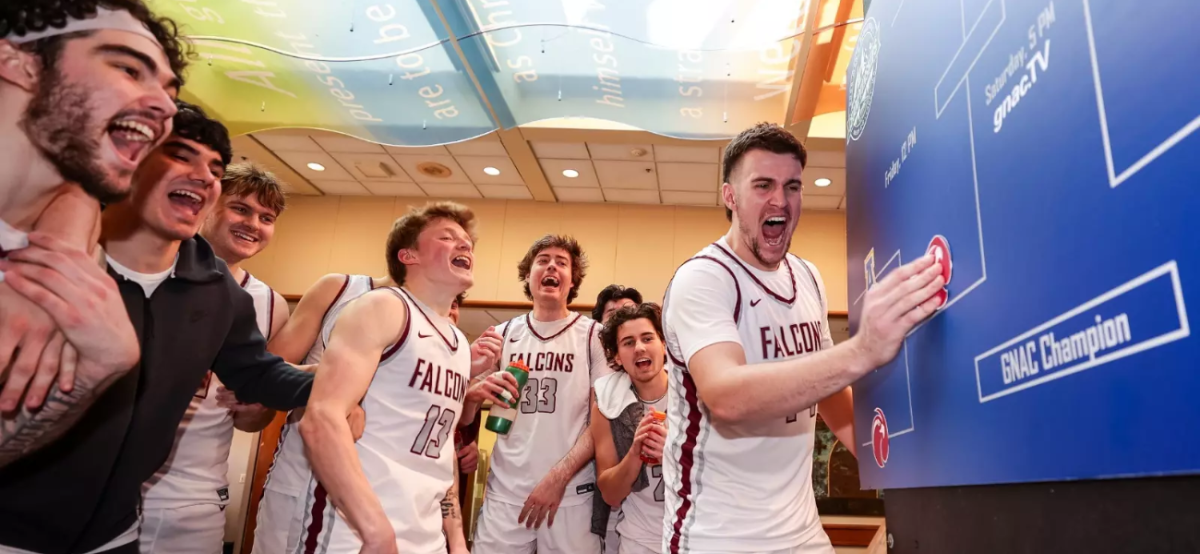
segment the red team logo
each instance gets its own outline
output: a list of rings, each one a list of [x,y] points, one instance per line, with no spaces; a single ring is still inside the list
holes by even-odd
[[[884,414],[880,408],[876,408],[874,417],[872,423],[872,445],[874,458],[879,468],[883,468],[888,460],[889,450],[889,443],[887,423]]]

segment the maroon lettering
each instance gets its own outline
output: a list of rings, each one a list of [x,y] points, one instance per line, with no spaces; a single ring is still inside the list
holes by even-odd
[[[805,352],[812,352],[814,349],[812,337],[812,329],[810,323],[803,323],[799,325],[800,332],[800,338],[803,342],[803,347]]]
[[[435,381],[433,393],[445,396],[442,388],[443,383],[442,374],[443,373],[440,367],[438,367],[438,371],[435,372]]]
[[[762,352],[762,358],[767,360],[768,356],[768,349],[772,342],[771,338],[769,334],[769,327],[760,327],[760,331]]]
[[[413,373],[412,377],[409,384],[410,388],[414,386],[417,378],[420,374],[420,371],[422,364],[427,363],[422,359],[418,359],[415,367]]]
[[[779,327],[779,336],[777,336],[777,341],[783,344],[785,353],[789,356],[793,356],[800,353],[792,348],[795,345],[793,341],[788,341],[784,327]]]
[[[431,392],[433,392],[433,377],[434,379],[433,371],[426,371],[422,382],[420,386],[420,390]]]

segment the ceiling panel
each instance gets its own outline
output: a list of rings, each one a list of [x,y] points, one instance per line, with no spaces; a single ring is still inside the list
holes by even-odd
[[[531,200],[532,196],[529,190],[523,185],[500,185],[478,184],[475,186],[485,198],[498,199]]]
[[[648,144],[619,144],[597,143],[587,143],[587,148],[593,160],[618,160],[641,161],[654,161],[654,151],[652,145]]]
[[[587,203],[604,202],[604,196],[600,188],[553,188],[557,201],[564,202],[583,202]]]
[[[605,197],[608,202],[619,203],[651,204],[660,204],[659,191],[651,190],[616,189],[609,188],[607,189],[602,189]]]
[[[600,186],[592,162],[585,160],[540,159],[539,162],[547,179],[552,186],[556,188],[595,188]],[[570,178],[563,175],[563,170],[573,169],[578,172],[578,177]]]
[[[356,181],[313,180],[312,184],[318,188],[327,195],[370,195],[371,193],[360,183]]]
[[[456,156],[500,156],[507,157],[508,154],[503,145],[495,135],[485,135],[487,136],[464,142],[452,144],[446,146],[450,153]]]
[[[377,153],[382,154],[386,152],[381,145],[356,138],[331,134],[329,135],[320,135],[310,137],[314,140],[326,151],[330,153]]]
[[[802,209],[814,209],[833,210],[838,209],[841,203],[841,197],[833,196],[819,196],[805,195],[803,199]]]
[[[464,171],[453,157],[449,155],[411,154],[406,155],[395,154],[391,155],[418,184],[436,184],[449,183],[470,184],[470,180]],[[419,168],[425,164],[440,164],[449,169],[451,173],[446,177],[435,177],[422,173]]]
[[[715,192],[691,192],[669,191],[663,190],[661,194],[662,203],[664,204],[704,206],[711,207],[716,205],[717,195]]]
[[[659,189],[666,191],[691,191],[709,193],[714,193],[719,186],[718,165],[711,163],[706,164],[696,163],[660,163],[656,164],[659,174]]]
[[[590,155],[584,143],[535,142],[530,142],[535,153],[538,158],[575,159],[590,159]]]
[[[699,147],[664,145],[654,145],[655,161],[663,162],[719,163],[720,159],[720,148],[714,146],[710,147]]]
[[[845,152],[817,150],[808,151],[807,167],[845,167]]]
[[[804,183],[804,190],[806,194],[825,196],[841,196],[845,194],[846,188],[846,183],[845,168],[810,167],[804,170],[802,179]],[[820,178],[827,178],[831,180],[831,184],[824,187],[817,187],[814,182]]]
[[[391,146],[385,145],[384,148],[388,153],[404,155],[450,155],[449,151],[444,146],[418,147],[407,147]]]
[[[615,161],[603,160],[595,160],[594,164],[601,187],[608,188],[656,190],[658,184],[656,171],[652,162]]]
[[[465,171],[469,179],[476,184],[503,185],[519,185],[524,186],[524,182],[515,166],[507,156],[456,156],[456,160]],[[493,167],[501,172],[497,175],[489,175],[483,170],[488,167]]]
[[[374,195],[385,196],[424,197],[425,193],[419,186],[413,183],[407,183],[376,181],[366,181],[361,183],[364,187]]]
[[[276,151],[275,154],[294,170],[305,178],[311,181],[323,180],[354,181],[354,177],[339,165],[336,160],[327,153],[321,152]],[[325,168],[321,171],[317,171],[308,167],[307,163],[317,163]]]
[[[264,132],[251,135],[256,139],[271,150],[276,151],[315,152],[322,152],[322,148],[306,134],[273,132]]]
[[[333,153],[332,157],[357,180],[364,181],[390,181],[411,183],[413,181],[392,157],[384,153]]]
[[[428,196],[435,198],[481,198],[481,195],[474,185],[466,184],[422,184],[421,187]]]

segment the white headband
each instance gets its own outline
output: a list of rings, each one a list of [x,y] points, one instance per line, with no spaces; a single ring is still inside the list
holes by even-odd
[[[5,38],[11,42],[18,44],[26,43],[50,37],[83,31],[108,30],[115,30],[133,33],[147,38],[157,43],[158,41],[145,25],[140,22],[127,11],[99,8],[96,16],[84,19],[72,19],[62,28],[48,28],[43,31],[26,34],[22,36],[10,36]]]

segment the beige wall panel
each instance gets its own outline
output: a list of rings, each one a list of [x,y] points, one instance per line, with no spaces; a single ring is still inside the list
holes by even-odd
[[[791,243],[791,252],[813,263],[820,271],[825,287],[830,311],[847,311],[846,233],[844,212],[803,212]]]
[[[681,207],[675,208],[675,236],[673,256],[673,264],[676,268],[709,244],[715,242],[727,233],[729,228],[729,223],[724,216],[723,208]]]
[[[335,247],[331,253],[328,272],[333,272],[382,276],[387,274],[386,239],[397,216],[395,206],[397,201],[391,197],[349,197],[343,197],[338,211],[334,236]]]
[[[330,257],[335,245],[335,233],[340,197],[309,197],[295,196],[288,199],[288,207],[278,221],[274,239],[268,248],[270,255],[261,255],[245,263],[245,268],[283,294],[301,294],[319,278],[330,271]]]
[[[472,209],[476,217],[476,231],[479,239],[475,246],[473,272],[475,285],[467,293],[469,299],[492,300],[496,298],[502,251],[504,240],[504,224],[506,220],[507,202],[500,200],[456,200]]]
[[[596,296],[605,286],[614,283],[615,262],[618,250],[616,221],[618,220],[619,207],[614,205],[578,204],[563,204],[561,232],[574,237],[581,245],[589,262],[589,267],[578,296],[575,302],[592,303]]]
[[[669,254],[674,251],[675,227],[675,209],[671,207],[620,205],[617,227],[617,255],[614,270],[614,281],[620,284],[637,288],[642,293],[645,300],[661,303],[663,292],[677,265]]]

